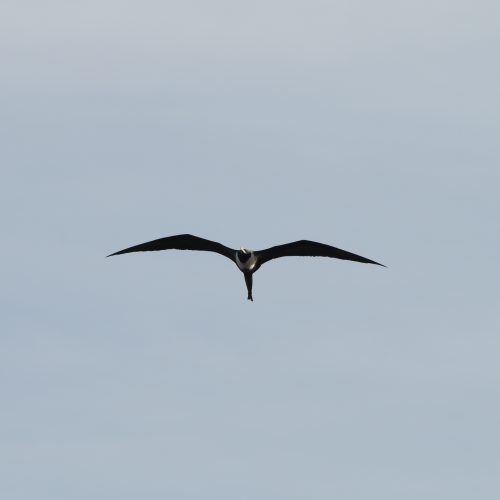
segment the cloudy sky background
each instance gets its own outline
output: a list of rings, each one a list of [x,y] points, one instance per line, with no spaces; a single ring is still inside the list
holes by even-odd
[[[499,5],[498,1],[255,1],[92,1],[83,2],[4,0],[0,8],[1,108],[1,181],[0,496],[10,500],[118,500],[174,498],[178,500],[347,500],[496,499],[500,490],[499,307],[500,122]],[[243,277],[230,262],[215,254],[172,252],[104,258],[110,252],[154,238],[186,232],[256,249],[303,238],[323,241],[387,264],[389,269],[327,259],[281,259],[264,266],[254,278],[254,304],[247,301]]]

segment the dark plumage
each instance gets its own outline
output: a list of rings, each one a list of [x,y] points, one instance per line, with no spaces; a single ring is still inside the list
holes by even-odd
[[[248,299],[253,301],[252,292],[252,275],[259,269],[262,264],[274,259],[287,256],[317,256],[334,258],[378,265],[385,267],[384,265],[356,254],[325,244],[306,240],[302,240],[272,247],[263,250],[253,251],[242,248],[238,250],[232,249],[216,242],[188,234],[184,234],[157,239],[130,247],[108,255],[108,257],[133,252],[166,250],[171,249],[203,251],[209,251],[221,254],[233,261],[244,274],[248,293]]]

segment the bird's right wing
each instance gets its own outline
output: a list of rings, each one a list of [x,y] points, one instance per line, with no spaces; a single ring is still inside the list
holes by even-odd
[[[263,264],[273,259],[288,256],[315,256],[328,257],[365,263],[375,264],[386,267],[384,265],[356,254],[325,244],[306,240],[300,240],[298,241],[276,246],[256,252],[259,256],[260,263]]]
[[[108,257],[133,252],[152,251],[156,251],[172,249],[184,250],[207,251],[218,253],[226,257],[235,262],[235,255],[236,251],[221,244],[213,241],[188,234],[183,234],[157,239],[127,248],[108,255]]]

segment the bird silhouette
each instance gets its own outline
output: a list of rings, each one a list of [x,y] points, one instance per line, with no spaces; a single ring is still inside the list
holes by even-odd
[[[263,264],[277,258],[294,256],[327,257],[377,265],[387,267],[382,264],[353,253],[325,244],[307,240],[302,240],[275,246],[262,250],[255,251],[241,247],[238,251],[216,242],[189,234],[182,234],[157,239],[120,250],[107,256],[108,257],[135,252],[168,250],[172,249],[183,250],[206,251],[218,253],[226,257],[235,263],[244,276],[248,294],[248,300],[253,301],[252,289],[253,275]]]

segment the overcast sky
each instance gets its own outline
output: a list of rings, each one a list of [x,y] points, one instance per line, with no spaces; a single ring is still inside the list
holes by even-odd
[[[500,5],[497,0],[341,1],[112,1],[3,0],[0,9],[1,256],[0,273],[0,497],[10,500],[332,500],[497,500],[500,489],[500,267],[500,96]],[[264,265],[254,278],[254,303],[247,301],[243,275],[227,260],[216,254],[171,251],[104,258],[108,253],[155,238],[188,232],[232,246],[258,249],[303,238],[326,242],[386,264],[388,268],[328,259],[284,258]]]

